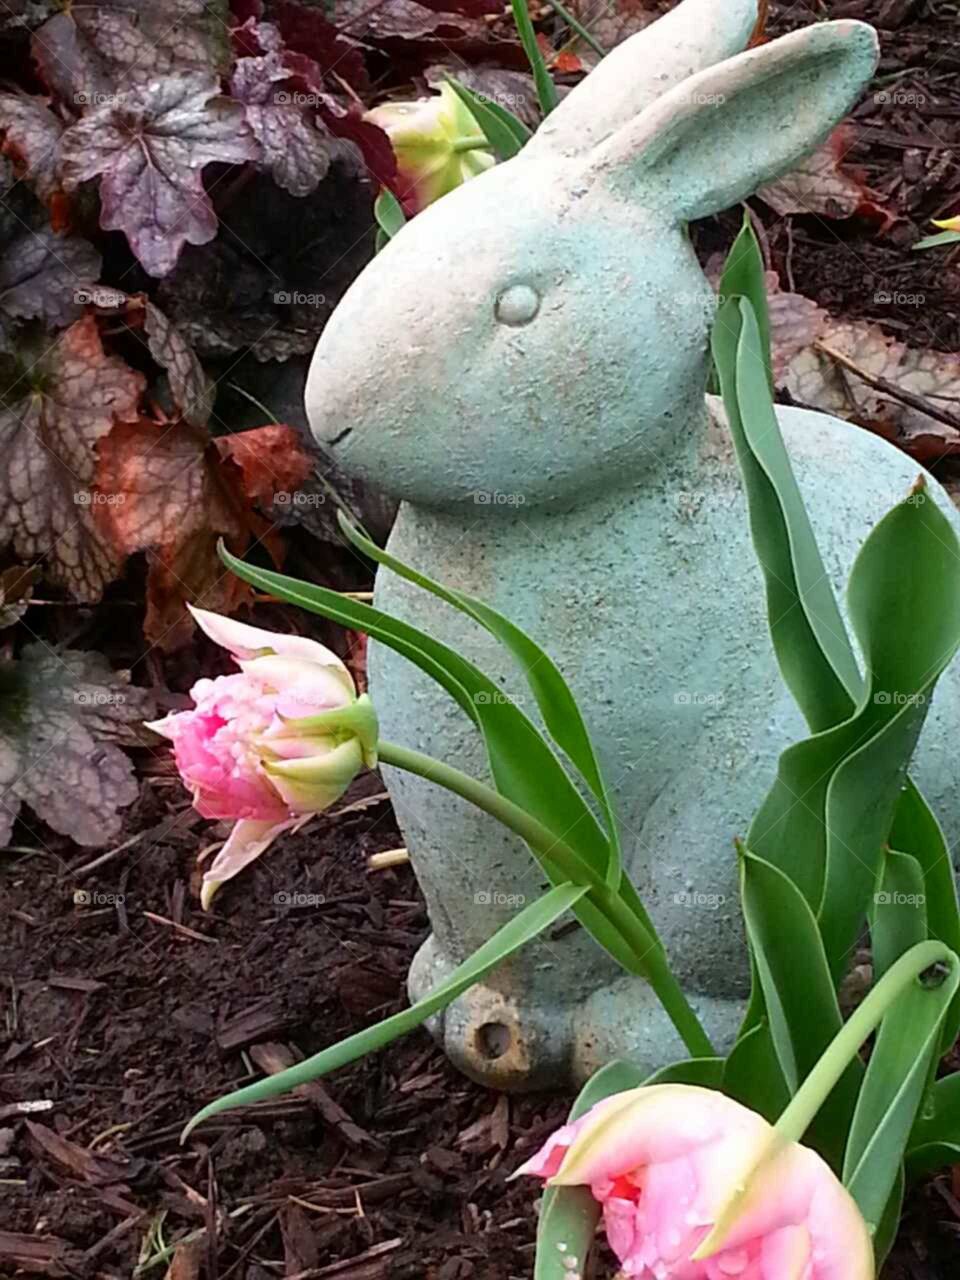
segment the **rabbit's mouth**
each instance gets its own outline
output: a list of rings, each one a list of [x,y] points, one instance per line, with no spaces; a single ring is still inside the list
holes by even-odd
[[[328,447],[335,447],[345,440],[352,432],[353,428],[349,426],[345,428],[333,438],[326,442]]]

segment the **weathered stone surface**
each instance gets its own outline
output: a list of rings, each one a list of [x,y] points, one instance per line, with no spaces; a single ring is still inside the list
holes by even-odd
[[[823,138],[854,102],[876,66],[872,29],[856,22],[826,22],[739,55],[756,18],[756,0],[688,0],[669,16],[626,42],[566,99],[520,155],[446,197],[413,220],[355,282],[332,317],[315,354],[306,397],[311,427],[342,467],[403,499],[390,550],[437,578],[483,597],[531,632],[561,665],[585,711],[622,819],[626,861],[687,991],[722,1049],[731,1043],[749,978],[739,920],[733,846],[770,783],[780,751],[806,731],[777,671],[767,632],[761,577],[748,536],[746,505],[727,435],[703,400],[713,298],[686,239],[685,221],[724,208],[789,168]],[[435,1030],[464,1071],[501,1086],[532,1087],[582,1077],[615,1053],[657,1066],[683,1055],[677,1037],[644,985],[622,977],[588,937],[576,930],[541,939],[449,1009]],[[388,770],[388,784],[428,901],[434,932],[410,974],[419,995],[542,889],[542,878],[525,849],[482,815],[419,779]],[[834,586],[841,591],[857,550],[874,523],[907,492],[919,468],[880,439],[825,415],[785,409],[780,420]],[[392,652],[372,646],[370,681],[386,735],[482,774],[483,748],[466,719],[442,691]],[[386,573],[379,575],[376,603],[449,641],[523,698],[524,683],[490,639],[444,605]],[[946,729],[960,715],[960,682],[952,671],[940,686],[916,773],[953,837],[960,833],[960,786]],[[958,516],[935,481],[930,487],[955,523]]]

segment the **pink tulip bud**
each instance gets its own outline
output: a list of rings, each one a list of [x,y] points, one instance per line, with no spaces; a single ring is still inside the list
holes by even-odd
[[[237,820],[230,836],[205,875],[201,901],[206,910],[218,888],[261,854],[280,833],[296,827],[337,800],[362,767],[376,765],[377,720],[367,695],[357,698],[354,682],[340,658],[317,642],[304,637],[276,634],[205,611],[193,609],[198,624],[211,638],[231,651],[241,673],[197,681],[191,692],[195,708],[169,715],[148,727],[172,740],[177,767],[199,813],[208,818]]]
[[[870,1236],[856,1204],[821,1157],[807,1147],[784,1140],[762,1117],[718,1092],[694,1086],[669,1084],[637,1088],[603,1100],[577,1121],[558,1130],[518,1172],[536,1175],[553,1185],[587,1185],[602,1207],[607,1238],[627,1277],[660,1280],[874,1280],[874,1265]]]
[[[444,82],[438,94],[425,99],[385,104],[368,112],[364,118],[377,125],[387,133],[397,160],[398,172],[397,194],[408,216],[412,216],[445,194],[494,165],[495,159],[488,142],[475,118],[450,85]]]

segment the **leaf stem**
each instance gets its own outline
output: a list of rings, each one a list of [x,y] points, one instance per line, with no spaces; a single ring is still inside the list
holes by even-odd
[[[916,944],[893,964],[837,1034],[780,1117],[775,1128],[785,1141],[800,1141],[817,1113],[869,1036],[874,1032],[888,1010],[906,988],[924,972],[940,962],[952,967],[960,963],[956,954],[942,942],[930,941]]]
[[[491,145],[486,136],[480,137],[462,136],[454,139],[451,145],[454,153],[462,153],[477,150],[490,150]]]
[[[488,813],[523,839],[532,849],[550,858],[573,883],[589,883],[589,897],[626,942],[645,971],[650,984],[690,1053],[695,1057],[714,1056],[715,1050],[670,968],[663,946],[650,924],[640,920],[620,894],[605,883],[603,874],[582,861],[570,847],[523,809],[492,788],[450,765],[422,753],[381,739],[377,747],[380,762],[401,768],[446,788]]]

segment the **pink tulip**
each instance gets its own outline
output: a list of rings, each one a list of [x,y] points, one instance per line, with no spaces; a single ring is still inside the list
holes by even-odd
[[[192,690],[195,708],[171,714],[148,727],[172,740],[177,767],[199,813],[208,818],[237,820],[233,830],[204,877],[201,901],[205,911],[219,887],[260,855],[280,833],[295,828],[336,801],[362,767],[376,765],[377,722],[367,695],[358,698],[352,678],[338,657],[315,640],[270,632],[195,608],[191,612],[205,633],[232,653],[241,673],[197,681]]]
[[[874,1280],[871,1237],[853,1200],[818,1154],[797,1143],[784,1141],[762,1117],[718,1092],[694,1086],[666,1084],[626,1091],[597,1104],[579,1120],[558,1130],[518,1172],[539,1176],[553,1185],[587,1185],[602,1207],[607,1238],[626,1276],[644,1280]]]

